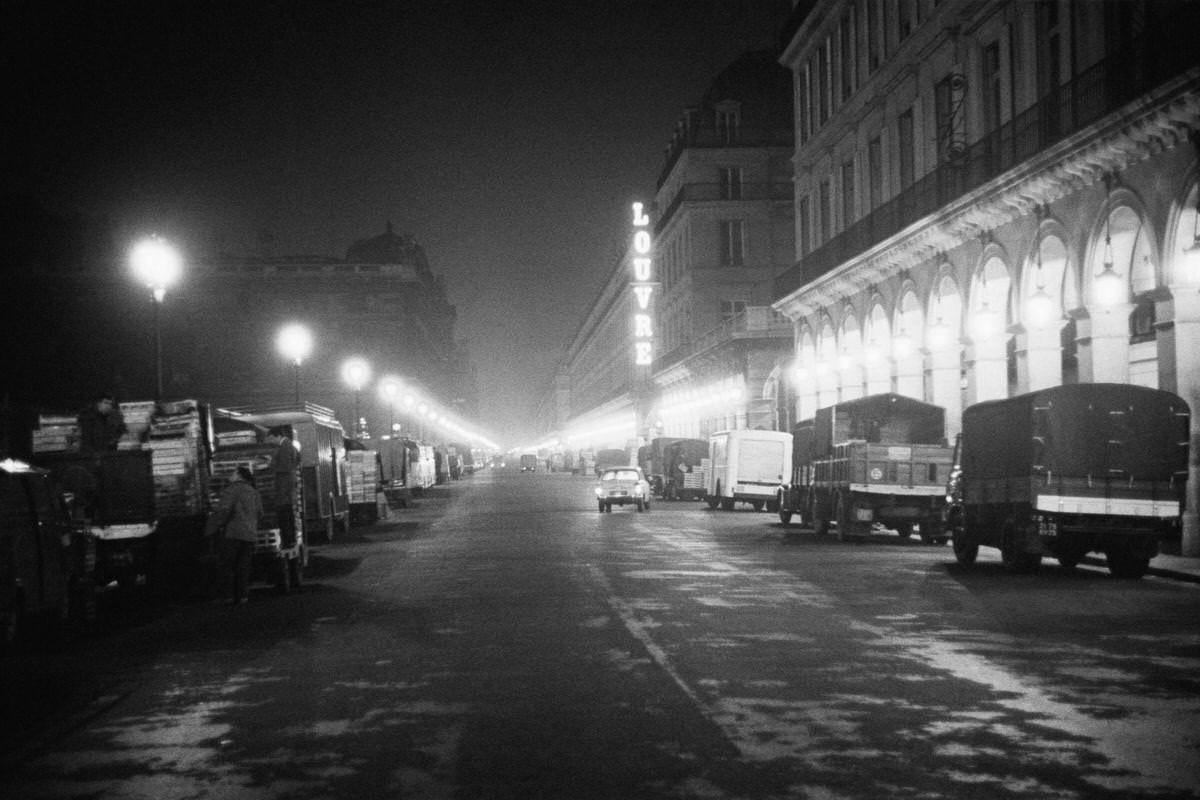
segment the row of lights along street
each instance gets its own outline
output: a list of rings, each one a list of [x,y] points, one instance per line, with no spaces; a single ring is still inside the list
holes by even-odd
[[[131,251],[130,260],[134,275],[151,290],[153,302],[153,321],[155,346],[156,402],[163,398],[163,359],[161,325],[161,308],[167,292],[182,277],[183,263],[180,254],[170,243],[156,235],[137,243]],[[479,440],[483,438],[460,427],[405,385],[399,378],[388,376],[380,381],[380,395],[387,405],[389,414],[388,436],[398,434],[395,413],[397,404],[401,404],[406,414],[421,424],[427,423],[445,428],[458,435]],[[297,405],[301,402],[301,367],[312,351],[315,342],[309,329],[300,323],[289,323],[279,331],[276,341],[277,350],[293,367],[294,399]],[[342,367],[342,378],[354,394],[354,419],[352,436],[365,439],[370,436],[361,413],[361,394],[371,378],[371,368],[367,361],[356,356],[346,360]]]

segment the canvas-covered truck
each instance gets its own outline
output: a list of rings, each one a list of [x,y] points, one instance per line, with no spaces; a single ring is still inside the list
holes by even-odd
[[[654,495],[665,500],[698,500],[703,498],[705,493],[704,474],[702,468],[703,461],[708,455],[708,444],[705,440],[688,438],[658,437],[640,448],[638,461],[649,482]]]
[[[777,490],[790,468],[792,457],[792,435],[785,432],[745,429],[734,429],[711,434],[709,438],[709,465],[704,499],[710,509],[732,510],[737,502],[749,503],[757,512],[764,509],[776,512]]]
[[[796,514],[825,534],[833,524],[839,540],[866,536],[877,523],[908,538],[916,525],[924,542],[944,543],[945,482],[950,474],[953,452],[945,440],[945,414],[943,408],[893,393],[882,393],[819,408],[813,418],[800,422],[793,430],[793,453],[789,482],[779,487],[778,504],[780,521],[787,526]]]
[[[1170,392],[1131,385],[1099,383],[1058,386],[1007,399],[979,403],[965,409],[948,494],[947,522],[957,560],[964,565],[975,562],[980,545],[999,548],[1004,563],[1015,571],[1033,571],[1047,554],[1070,570],[1090,552],[1104,553],[1111,575],[1140,579],[1158,550],[1159,540],[1178,535],[1188,466],[1189,410],[1185,401]]]

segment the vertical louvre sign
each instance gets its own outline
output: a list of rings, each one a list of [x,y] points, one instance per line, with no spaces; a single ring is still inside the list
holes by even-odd
[[[634,279],[631,286],[635,301],[633,322],[634,338],[634,363],[640,366],[648,366],[652,363],[654,330],[651,304],[653,292],[656,285],[653,281],[652,241],[649,229],[649,218],[641,201],[632,204],[633,216],[633,265]]]

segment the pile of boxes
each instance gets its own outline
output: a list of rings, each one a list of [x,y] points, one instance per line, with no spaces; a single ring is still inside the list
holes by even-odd
[[[159,515],[185,514],[200,514],[205,508],[204,493],[208,477],[203,448],[203,433],[197,401],[185,400],[161,404],[160,412],[150,418],[145,431],[146,440],[141,447],[152,452],[152,470],[155,489],[155,506]]]
[[[351,450],[346,453],[348,469],[349,502],[353,504],[358,503],[368,503],[375,504],[380,478],[377,463],[377,452],[369,450]]]
[[[38,427],[32,433],[32,452],[36,454],[64,452],[78,452],[80,445],[80,432],[75,415],[41,414],[38,419]]]
[[[707,476],[711,468],[711,458],[702,458],[700,465],[683,474],[683,489],[704,489],[707,485]]]

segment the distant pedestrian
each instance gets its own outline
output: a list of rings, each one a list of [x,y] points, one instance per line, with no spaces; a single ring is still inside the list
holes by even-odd
[[[262,507],[260,496],[254,485],[252,470],[245,466],[238,466],[231,482],[221,492],[216,506],[208,517],[204,535],[212,541],[220,543],[223,559],[232,587],[232,603],[238,605],[247,602],[253,554]]]
[[[275,426],[268,431],[268,441],[276,447],[273,460],[274,492],[273,501],[280,533],[282,546],[286,548],[294,546],[296,541],[297,476],[299,460],[299,455],[296,449],[288,426]]]

